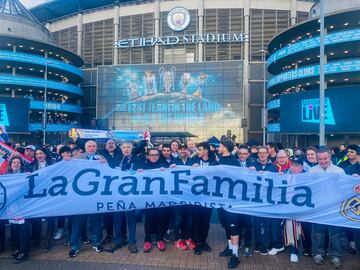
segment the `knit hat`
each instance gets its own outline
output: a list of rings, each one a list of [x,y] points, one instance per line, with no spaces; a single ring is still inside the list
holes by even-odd
[[[226,147],[229,152],[232,152],[234,148],[234,142],[230,139],[226,139],[222,141],[221,140],[221,144],[225,147]]]

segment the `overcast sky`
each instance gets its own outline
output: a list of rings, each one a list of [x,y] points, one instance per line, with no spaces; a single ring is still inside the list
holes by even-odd
[[[30,8],[42,3],[49,1],[47,0],[20,0],[20,1],[25,7]]]

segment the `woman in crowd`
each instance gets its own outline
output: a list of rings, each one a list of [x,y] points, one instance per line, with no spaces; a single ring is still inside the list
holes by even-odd
[[[22,263],[28,258],[28,254],[30,249],[30,220],[25,219],[8,220],[11,225],[12,237],[14,243],[15,251],[11,256],[14,258],[14,263]],[[24,164],[22,162],[21,158],[17,157],[12,157],[9,161],[7,169],[7,174],[16,174],[23,173],[25,170]]]
[[[34,172],[54,164],[53,160],[47,149],[43,148],[36,148],[35,153],[35,158],[26,170],[26,171],[30,172]],[[42,218],[31,218],[31,230],[32,246],[36,247],[40,245],[41,241],[42,223]],[[54,234],[55,225],[55,219],[55,217],[48,218],[48,224],[46,236],[46,242],[44,248],[43,246],[43,251],[48,251],[51,247],[51,241]]]

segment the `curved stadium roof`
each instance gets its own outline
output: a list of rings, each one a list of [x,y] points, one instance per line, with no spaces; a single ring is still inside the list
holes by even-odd
[[[121,4],[131,2],[136,2],[143,3],[148,1],[130,0],[49,0],[48,2],[41,4],[30,9],[31,13],[41,22],[51,21],[52,20],[66,16],[76,13],[80,11],[84,11],[94,9],[101,7],[110,6],[116,4],[120,5]]]

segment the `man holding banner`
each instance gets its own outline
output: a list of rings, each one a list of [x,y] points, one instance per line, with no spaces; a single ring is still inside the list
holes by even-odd
[[[330,254],[332,258],[331,262],[334,268],[341,269],[342,267],[341,259],[343,247],[342,246],[342,228],[337,226],[329,226],[324,225],[320,224],[313,224],[312,235],[312,240],[313,256],[315,264],[319,264],[320,265],[324,264],[325,248],[324,250],[325,242],[325,235],[327,227],[328,227],[330,236]],[[331,160],[331,153],[329,149],[325,148],[320,148],[317,154],[319,164],[311,168],[310,169],[310,173],[315,173],[326,174],[331,173],[344,174],[344,170],[341,168],[333,164]]]

